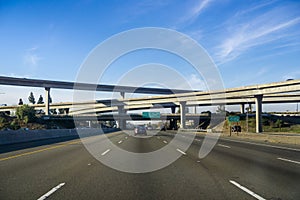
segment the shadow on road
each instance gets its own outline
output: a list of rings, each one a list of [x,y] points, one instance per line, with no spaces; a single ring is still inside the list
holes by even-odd
[[[0,154],[2,153],[6,153],[8,152],[20,150],[30,148],[46,145],[48,145],[56,143],[68,141],[72,140],[77,139],[80,137],[78,136],[69,136],[65,137],[55,138],[39,140],[35,141],[25,142],[14,144],[1,145],[0,148]]]

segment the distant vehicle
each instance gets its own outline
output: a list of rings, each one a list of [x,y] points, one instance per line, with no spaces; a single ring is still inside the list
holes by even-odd
[[[147,126],[147,130],[153,130],[153,127],[151,126]]]
[[[241,132],[241,126],[240,126],[234,125],[236,126],[232,126],[232,132]]]
[[[139,134],[143,135],[147,135],[147,131],[145,126],[139,126],[135,127],[134,131],[134,135],[139,135]]]
[[[166,131],[166,126],[161,126],[161,130],[160,128],[161,131]]]

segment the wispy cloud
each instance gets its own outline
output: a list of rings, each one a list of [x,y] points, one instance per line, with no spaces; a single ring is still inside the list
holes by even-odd
[[[207,87],[205,83],[201,78],[200,80],[200,77],[195,74],[191,74],[188,78],[188,82],[190,85],[192,89],[197,90],[206,90]]]
[[[198,17],[209,5],[213,0],[199,0],[192,8],[188,10],[184,16],[179,19],[177,26],[180,25],[184,25],[184,26],[192,24]]]
[[[194,30],[192,31],[187,31],[186,34],[194,39],[198,41],[202,39],[203,35],[203,31],[201,30]]]
[[[260,68],[260,70],[256,73],[256,77],[260,77],[268,73],[269,71],[269,69],[265,67],[264,67]]]
[[[30,48],[26,50],[24,57],[24,64],[35,67],[36,66],[37,66],[39,62],[42,58],[43,57],[38,56],[37,52],[38,48],[38,47],[35,46],[35,47]]]
[[[240,16],[253,12],[262,8],[270,5],[275,3],[275,2],[279,0],[269,0],[271,1],[267,1],[260,4],[256,4],[253,6],[245,10],[239,11],[236,13],[236,17]]]
[[[263,14],[259,15],[241,23],[234,18],[227,22],[227,28],[228,34],[224,34],[225,38],[223,42],[216,48],[216,54],[217,62],[222,63],[230,61],[238,57],[245,52],[251,48],[259,46],[265,44],[273,42],[279,39],[281,40],[288,39],[288,36],[295,35],[300,35],[299,30],[294,30],[288,34],[285,32],[290,28],[300,23],[300,17],[289,17],[285,16],[286,12],[283,12],[283,8],[276,8],[272,10]]]

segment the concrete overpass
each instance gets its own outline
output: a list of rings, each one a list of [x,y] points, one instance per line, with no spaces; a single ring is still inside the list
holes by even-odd
[[[191,92],[191,90],[170,89],[158,88],[136,87],[127,86],[109,85],[100,84],[82,83],[58,81],[35,79],[20,78],[0,76],[0,85],[18,86],[33,87],[40,87],[45,88],[45,111],[47,116],[49,113],[49,106],[50,90],[51,88],[62,89],[71,89],[91,91],[114,92],[119,92],[124,99],[126,93],[131,93],[154,94],[167,94],[182,93]]]
[[[148,97],[136,98],[99,101],[77,103],[71,103],[52,105],[55,108],[70,108],[71,104],[72,104],[72,110],[71,114],[77,115],[82,114],[99,113],[116,111],[120,114],[126,114],[127,110],[149,109],[155,107],[168,107],[172,108],[172,112],[176,110],[174,108],[179,106],[181,110],[181,126],[185,128],[185,107],[198,105],[202,106],[215,105],[222,105],[226,104],[230,105],[239,104],[241,105],[241,112],[243,113],[245,104],[256,104],[256,132],[262,132],[262,126],[261,122],[262,118],[262,103],[284,103],[299,102],[300,100],[300,87],[300,80],[291,80],[289,81],[256,85],[251,86],[227,89],[224,91],[213,91],[189,92],[182,90],[177,90],[177,94],[172,94],[176,90],[149,88],[137,88],[134,92],[157,94],[163,94],[165,95]],[[71,89],[75,83],[57,82],[55,81],[43,82],[43,80],[23,79],[19,79],[7,77],[0,77],[0,84],[39,87],[45,87],[47,95],[49,96],[50,87],[65,89]],[[97,88],[97,91],[118,91],[124,94],[127,90],[132,92],[133,87],[121,86],[107,86],[81,83],[83,84],[78,89],[85,90],[89,90]],[[49,103],[46,99],[46,105],[41,105],[41,109],[44,106],[46,110],[46,114],[49,114]],[[39,104],[35,107],[38,108]],[[2,107],[1,109],[6,109]]]

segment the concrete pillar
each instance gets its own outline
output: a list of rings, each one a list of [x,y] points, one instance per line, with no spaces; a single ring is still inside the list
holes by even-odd
[[[69,108],[65,108],[64,110],[64,114],[67,115],[69,114]]]
[[[118,128],[122,129],[123,131],[126,127],[126,120],[124,119],[122,119],[122,115],[123,117],[126,113],[126,109],[125,111],[123,104],[122,106],[118,106],[118,113],[120,118],[118,120]]]
[[[180,116],[181,124],[181,128],[185,129],[186,127],[186,102],[184,101],[182,102],[180,102]]]
[[[177,120],[175,119],[170,119],[170,129],[173,130],[177,130],[178,129],[177,124]]]
[[[45,97],[45,115],[50,115],[50,105],[49,107],[50,101],[50,89],[51,88],[47,87],[45,89],[46,92]]]
[[[123,100],[125,97],[125,92],[120,92],[120,94]]]
[[[250,102],[248,105],[249,109],[248,112],[252,112],[252,104]]]
[[[245,104],[240,104],[240,112],[241,114],[245,114]]]
[[[174,114],[175,114],[176,107],[174,106],[172,106],[171,109],[171,113]]]
[[[257,95],[255,96],[256,112],[256,133],[261,133],[263,131],[262,128],[262,101],[263,95]]]

